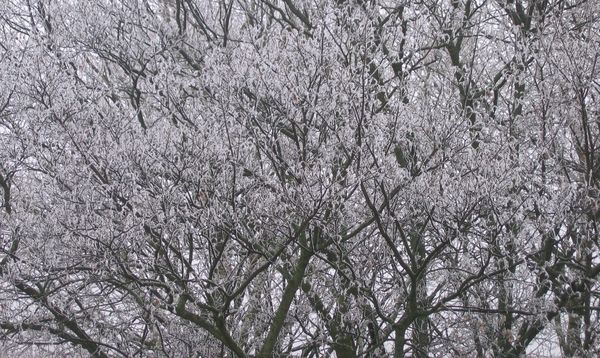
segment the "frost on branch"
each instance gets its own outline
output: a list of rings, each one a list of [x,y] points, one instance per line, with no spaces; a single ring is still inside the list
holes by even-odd
[[[0,348],[7,356],[184,357],[233,357],[334,356],[338,357],[549,356],[595,356],[599,354],[598,238],[600,166],[598,8],[596,2],[532,1],[301,1],[297,0],[143,1],[16,0],[0,3]]]

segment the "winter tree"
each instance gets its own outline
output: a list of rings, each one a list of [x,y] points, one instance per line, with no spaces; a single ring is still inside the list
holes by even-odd
[[[0,4],[0,348],[5,356],[182,357],[523,357],[592,357],[600,354],[600,240],[600,4],[594,0],[80,0],[8,0]]]

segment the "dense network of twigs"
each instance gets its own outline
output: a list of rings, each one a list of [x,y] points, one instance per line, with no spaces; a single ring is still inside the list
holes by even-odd
[[[600,355],[600,240],[600,2],[594,0],[5,0],[0,4],[0,355],[10,357],[341,357],[595,357]]]

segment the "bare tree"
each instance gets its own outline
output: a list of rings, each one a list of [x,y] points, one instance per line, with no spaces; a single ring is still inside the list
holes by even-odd
[[[600,7],[593,1],[454,0],[378,1],[219,0],[119,1],[10,0],[0,6],[0,348],[9,355],[123,357],[276,357],[280,356],[395,357],[489,356],[508,357],[531,355],[596,356],[598,352],[598,222],[600,209],[598,146],[600,79],[598,72]]]

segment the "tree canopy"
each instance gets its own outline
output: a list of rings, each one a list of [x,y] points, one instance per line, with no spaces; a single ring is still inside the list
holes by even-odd
[[[600,355],[600,239],[600,4],[593,0],[6,0],[0,3],[0,350],[11,356],[176,357],[482,357],[561,356],[594,357]]]

